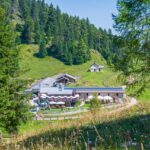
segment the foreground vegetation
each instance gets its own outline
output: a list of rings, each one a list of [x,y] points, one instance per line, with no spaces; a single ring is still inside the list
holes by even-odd
[[[47,121],[42,122],[40,121],[27,124],[23,127],[23,126],[19,129],[22,131],[19,140],[22,140],[16,144],[9,145],[11,149],[29,149],[38,150],[45,149],[43,150],[50,149],[80,149],[84,150],[89,148],[87,147],[92,147],[98,149],[105,149],[109,150],[120,149],[140,149],[141,145],[145,150],[148,150],[150,146],[150,125],[149,127],[150,121],[150,104],[145,105],[143,104],[139,104],[132,108],[119,111],[106,110],[94,111],[84,114],[84,117],[78,120],[58,121],[55,122]],[[34,126],[36,127],[34,130]]]

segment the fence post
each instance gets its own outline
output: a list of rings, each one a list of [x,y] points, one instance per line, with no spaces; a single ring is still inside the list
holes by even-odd
[[[142,142],[141,145],[141,150],[144,150],[144,147]]]

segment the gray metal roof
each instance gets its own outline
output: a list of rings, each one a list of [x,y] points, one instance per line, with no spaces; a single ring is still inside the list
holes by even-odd
[[[121,87],[76,87],[72,88],[66,87],[63,89],[68,90],[73,90],[75,92],[113,92],[118,93],[116,92],[123,93],[124,93],[124,89]]]
[[[57,80],[58,79],[63,77],[67,77],[71,78],[75,80],[78,78],[76,77],[68,74],[64,74],[63,73],[59,74],[55,76],[51,77]]]
[[[42,87],[46,87],[44,88],[48,87],[46,88],[51,87],[52,87],[54,83],[55,81],[56,83],[56,80],[52,78],[48,77],[49,78],[46,78],[42,80],[41,80],[36,83],[32,85],[31,84],[31,89],[34,89],[32,90],[36,89],[40,89]]]
[[[41,80],[43,81],[39,84],[43,87],[49,87],[53,86],[53,85],[56,80],[52,78],[48,77],[49,78],[45,78],[44,80]]]
[[[76,79],[76,77],[74,77],[68,74],[59,74],[57,75],[52,77],[48,77],[39,81],[38,81],[35,83],[31,85],[31,90],[38,90],[42,87],[48,88],[49,87],[53,87],[55,82],[58,80],[56,79],[60,79],[62,77],[66,77],[66,76],[74,79],[75,81]]]
[[[40,88],[40,93],[42,93],[50,95],[72,95],[73,94],[73,90],[71,89],[66,90],[62,88],[63,89],[61,89],[57,87],[53,87],[49,88]]]
[[[98,65],[98,64],[94,62],[91,66],[91,67],[100,68],[104,68],[104,66]]]

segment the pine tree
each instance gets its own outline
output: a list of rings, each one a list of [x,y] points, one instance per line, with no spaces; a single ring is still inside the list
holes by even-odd
[[[72,59],[72,55],[70,51],[68,53],[67,63],[68,65],[72,65],[73,61]]]
[[[30,2],[29,4],[27,0],[17,0],[19,1],[20,11],[21,9],[22,16],[24,19],[24,20],[28,19],[26,18],[30,16],[30,5],[29,7]]]
[[[82,38],[80,38],[80,42],[79,40],[78,44],[76,48],[76,51],[75,56],[77,57],[74,57],[74,60],[75,64],[81,64],[85,62],[89,59],[88,56],[87,52],[88,50],[86,45]]]
[[[31,9],[31,15],[35,23],[36,22],[38,21],[38,12],[39,14],[38,10],[39,12],[37,5],[36,0],[32,0]]]
[[[48,15],[48,19],[46,25],[46,33],[52,35],[56,35],[57,31],[57,22],[56,11],[53,6],[52,3],[49,8]]]
[[[40,44],[39,55],[40,58],[43,58],[47,56],[46,44],[45,40],[42,40]]]
[[[22,33],[22,41],[29,44],[33,43],[34,40],[33,35],[34,28],[34,24],[31,18],[29,17],[27,17],[27,19],[25,21],[24,29]]]
[[[40,44],[40,42],[42,39],[42,35],[40,34],[42,34],[40,30],[40,27],[39,22],[36,22],[35,25],[35,32],[34,30],[35,34],[35,37],[34,35],[35,42],[36,44]]]
[[[62,18],[61,11],[57,5],[56,12],[56,26],[57,24],[56,30],[56,34],[62,36]]]
[[[67,43],[65,43],[64,50],[64,61],[67,62],[68,60],[68,52],[69,52]]]
[[[86,21],[88,33],[88,44],[90,48],[93,48],[93,44],[94,46],[93,41],[92,30],[90,24],[88,17]]]
[[[150,6],[150,1],[148,0],[129,0],[131,1],[125,0],[119,0],[117,4],[118,12],[119,12],[117,16],[113,16],[116,24],[116,29],[120,32],[122,36],[125,40],[126,41],[124,49],[125,49],[123,57],[120,60],[117,65],[117,69],[123,71],[123,72],[125,76],[134,78],[134,81],[132,86],[136,86],[137,87],[135,93],[138,94],[146,88],[149,88],[150,84],[150,54]]]
[[[39,21],[42,29],[44,30],[45,28],[46,23],[47,19],[47,11],[45,5],[45,1],[43,0],[41,1],[39,1]]]
[[[5,12],[1,7],[0,9],[0,59],[0,127],[5,129],[9,132],[12,133],[16,133],[18,129],[18,124],[19,126],[22,122],[26,122],[28,118],[27,111],[28,113],[28,109],[25,96],[21,94],[18,93],[23,89],[24,83],[13,77],[16,77],[18,73],[19,68],[18,65],[18,50],[16,49],[15,40],[15,33],[8,21],[7,21],[5,16]]]

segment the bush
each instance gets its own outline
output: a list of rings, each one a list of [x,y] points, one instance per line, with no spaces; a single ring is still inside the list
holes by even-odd
[[[94,109],[102,107],[101,106],[101,105],[98,99],[97,98],[93,98],[92,100],[91,98],[90,105],[90,109]]]

